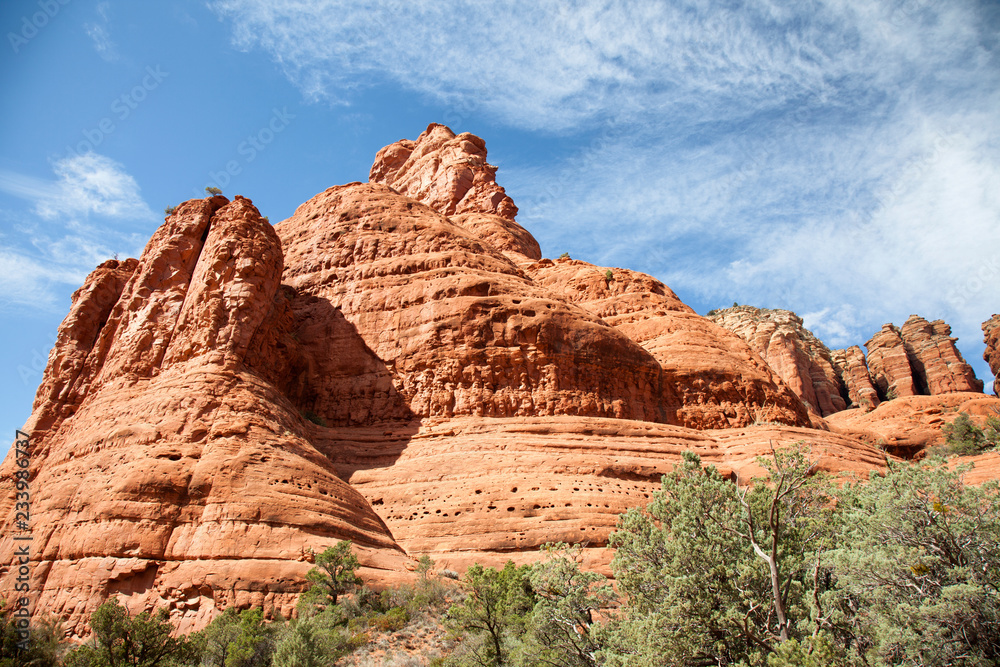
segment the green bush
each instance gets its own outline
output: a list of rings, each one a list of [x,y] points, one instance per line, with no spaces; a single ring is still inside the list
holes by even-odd
[[[410,619],[410,613],[403,607],[395,607],[382,614],[378,615],[373,621],[373,625],[378,629],[384,631],[396,631],[401,629],[409,623]]]
[[[352,590],[362,582],[355,571],[359,566],[359,562],[352,550],[352,542],[346,539],[325,550],[315,558],[315,566],[305,576],[313,585],[301,596],[299,604],[307,609],[312,606],[321,609],[336,607],[340,596]]]
[[[164,214],[168,216],[172,215],[176,210],[178,206],[169,206],[164,209]]]
[[[265,624],[262,609],[257,608],[240,611],[235,607],[229,607],[202,630],[189,636],[189,640],[200,657],[199,664],[203,667],[266,667],[271,664],[282,623]]]
[[[560,255],[559,255],[558,259],[571,259],[569,252],[565,252]]]
[[[61,657],[69,647],[68,642],[64,641],[64,631],[61,620],[51,617],[30,621],[28,629],[30,636],[26,651],[18,650],[23,638],[18,631],[18,618],[14,617],[12,608],[4,599],[0,597],[0,667],[55,667],[61,663]]]
[[[222,190],[216,187],[209,186],[205,188],[206,193],[212,196],[222,195]]]
[[[328,426],[324,418],[311,410],[305,410],[302,414],[305,418],[315,424],[324,427]]]
[[[973,455],[996,448],[1000,443],[1000,418],[989,416],[985,429],[977,426],[966,412],[960,412],[951,423],[944,425],[942,431],[946,439],[944,453],[962,456]]]
[[[64,661],[64,667],[155,667],[176,662],[189,662],[193,647],[183,638],[170,637],[174,627],[169,622],[167,609],[161,609],[154,615],[143,612],[134,617],[114,598],[110,598],[91,615],[90,626],[93,634],[91,643],[81,645],[67,655]]]

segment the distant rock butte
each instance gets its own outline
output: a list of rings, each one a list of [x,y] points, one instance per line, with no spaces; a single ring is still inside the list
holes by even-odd
[[[984,338],[986,345],[986,349],[984,353],[984,360],[988,363],[991,370],[995,377],[993,385],[993,393],[1000,397],[1000,315],[994,314],[990,319],[983,323],[982,328],[984,332]]]
[[[909,421],[827,423],[808,412],[789,384],[833,402],[837,392],[816,390],[827,369],[811,370],[795,343],[752,329],[750,339],[786,346],[787,384],[743,338],[694,313],[669,288],[646,274],[577,261],[543,259],[535,238],[513,220],[517,209],[495,181],[482,139],[432,124],[416,141],[398,141],[379,152],[368,183],[330,187],[272,228],[247,198],[215,197],[182,203],[156,232],[139,259],[102,263],[73,296],[24,430],[32,434],[33,610],[65,617],[74,636],[84,635],[86,618],[108,595],[120,595],[133,611],[165,606],[183,633],[203,626],[226,605],[263,606],[266,614],[291,614],[314,550],[351,538],[362,560],[362,576],[376,584],[407,578],[415,556],[428,552],[444,566],[534,559],[541,544],[557,540],[586,543],[590,565],[607,567],[606,542],[620,511],[644,504],[684,450],[692,450],[736,479],[761,473],[753,457],[804,440],[825,470],[864,474],[885,464],[877,438],[901,438],[928,425]],[[14,457],[0,465],[0,589],[13,588]],[[927,368],[937,368],[933,386],[948,386],[940,366],[956,367],[935,324],[904,337]],[[860,378],[845,391],[864,392],[856,354],[841,365]]]
[[[916,315],[911,315],[900,329],[888,323],[865,344],[868,350],[868,365],[875,385],[881,397],[896,397],[920,395],[935,395],[953,392],[981,392],[984,384],[975,377],[974,371],[964,360],[954,344],[950,327],[940,319],[930,323]]]
[[[845,349],[832,350],[831,355],[831,360],[844,387],[848,392],[849,405],[868,411],[878,407],[880,400],[869,371],[864,353],[859,346],[852,346]]]
[[[842,395],[846,389],[840,373],[834,364],[830,350],[805,327],[801,318],[791,311],[776,309],[762,309],[749,306],[737,306],[716,311],[709,318],[722,327],[737,334],[774,369],[789,388],[817,414],[824,416],[846,409],[847,403]]]

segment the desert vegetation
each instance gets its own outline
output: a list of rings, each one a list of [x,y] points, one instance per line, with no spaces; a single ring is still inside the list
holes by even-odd
[[[165,613],[131,615],[113,598],[91,616],[92,639],[67,652],[56,622],[36,624],[32,652],[13,652],[12,618],[4,616],[2,666],[140,667],[167,665],[210,667],[308,667],[324,665],[376,665],[628,667],[724,665],[782,667],[787,666],[1000,665],[1000,495],[996,481],[973,487],[962,482],[968,467],[936,457],[917,463],[891,463],[884,472],[838,485],[817,471],[806,450],[798,446],[758,460],[768,475],[744,484],[686,453],[647,506],[624,513],[611,540],[616,592],[601,575],[581,569],[580,546],[547,545],[543,560],[533,565],[470,566],[459,584],[436,577],[429,557],[419,560],[416,583],[377,592],[362,586],[350,542],[341,542],[317,555],[294,619],[265,622],[261,609],[228,609],[201,632],[175,639]],[[956,419],[948,438],[967,439],[984,430]]]
[[[978,454],[995,449],[1000,445],[1000,414],[988,416],[985,427],[978,427],[966,412],[960,412],[952,422],[942,427],[942,432],[945,436],[945,446],[936,452],[940,454],[965,456]]]

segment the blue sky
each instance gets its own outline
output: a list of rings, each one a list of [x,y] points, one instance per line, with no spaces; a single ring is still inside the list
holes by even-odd
[[[1000,3],[959,0],[744,2],[585,0],[556,2],[223,0],[161,3],[83,0],[6,1],[0,10],[4,39],[0,49],[0,315],[0,427],[10,432],[24,424],[58,325],[88,270],[110,256],[136,256],[163,218],[162,210],[218,184],[227,195],[244,194],[275,222],[330,185],[365,180],[376,150],[400,138],[414,138],[432,121],[483,136],[502,184],[521,209],[517,220],[537,237],[545,253],[645,271],[663,280],[699,312],[737,302],[795,310],[831,348],[862,343],[886,321],[901,324],[911,312],[952,323],[961,350],[981,378],[989,378],[979,324],[1000,309]]]

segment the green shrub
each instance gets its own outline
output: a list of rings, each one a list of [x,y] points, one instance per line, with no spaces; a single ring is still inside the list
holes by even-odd
[[[569,252],[565,252],[560,255],[559,255],[558,259],[571,259]]]
[[[944,453],[962,456],[975,455],[994,448],[1000,445],[1000,418],[989,416],[985,430],[977,426],[966,412],[960,412],[956,418],[949,424],[944,425],[942,431],[946,439]]]
[[[66,667],[154,667],[176,661],[185,662],[190,658],[192,647],[184,638],[170,637],[174,627],[170,624],[167,609],[160,609],[154,616],[145,611],[132,618],[126,608],[120,605],[117,598],[110,598],[91,615],[90,626],[93,633],[92,642],[80,646],[68,654],[63,662]]]
[[[216,187],[209,186],[204,189],[210,196],[216,196],[222,194],[222,190]]]
[[[325,550],[315,558],[316,566],[307,573],[306,578],[314,585],[301,596],[299,604],[306,609],[310,608],[331,609],[338,606],[338,598],[358,586],[361,582],[355,571],[359,566],[359,562],[352,550],[352,542],[346,539]],[[333,619],[337,623],[344,622],[343,613],[344,609],[340,608]]]
[[[409,623],[410,615],[408,611],[403,607],[393,607],[393,608],[375,618],[373,624],[378,629],[384,631],[396,631],[401,629]]]
[[[303,417],[315,424],[324,427],[328,426],[325,419],[311,410],[307,410],[302,413]]]
[[[49,617],[30,621],[28,629],[31,638],[27,643],[27,650],[19,650],[19,646],[25,637],[19,633],[18,620],[13,614],[14,610],[4,599],[0,597],[0,667],[55,667],[61,663],[61,657],[71,645],[63,639],[65,633],[60,619]]]
[[[173,215],[177,208],[177,206],[169,206],[164,209],[164,214],[167,216]]]

